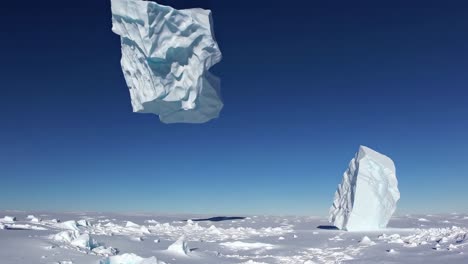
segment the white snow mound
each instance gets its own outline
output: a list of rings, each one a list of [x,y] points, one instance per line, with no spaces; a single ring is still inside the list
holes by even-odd
[[[210,68],[221,60],[221,53],[215,40],[210,10],[196,9],[177,10],[168,6],[160,5],[154,2],[138,0],[111,0],[113,32],[121,36],[121,44],[122,54],[121,65],[130,94],[133,111],[141,113],[152,113],[158,115],[163,123],[203,123],[217,117],[223,106],[219,93],[219,80],[208,72]]]
[[[382,229],[386,227],[392,215],[396,209],[397,202],[400,197],[394,163],[390,158],[367,147],[361,146],[343,176],[343,182],[339,185],[335,195],[334,202],[330,210],[330,216],[329,221],[339,229],[351,231],[365,231]]]
[[[34,216],[35,215],[29,215],[25,218],[31,221],[33,223],[38,223],[42,221],[42,219]]]
[[[377,244],[371,240],[368,236],[364,236],[359,242],[359,244],[366,246],[371,246]]]
[[[140,228],[140,225],[137,224],[133,222],[129,221],[127,221],[125,227],[136,228]]]
[[[100,261],[100,264],[165,264],[164,262],[160,261],[158,261],[156,257],[144,258],[141,257],[132,253],[128,254],[124,254],[110,257],[108,257],[105,259]]]
[[[275,245],[265,243],[257,242],[247,242],[239,241],[236,241],[232,242],[228,242],[220,243],[220,245],[228,248],[232,250],[248,250],[261,249],[265,249],[270,250],[276,247]]]

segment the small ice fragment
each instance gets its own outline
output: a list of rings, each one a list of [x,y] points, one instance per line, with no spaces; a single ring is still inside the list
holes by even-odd
[[[77,225],[80,226],[86,227],[90,226],[90,224],[87,220],[83,219],[78,221],[77,220]]]
[[[9,222],[14,222],[16,221],[16,217],[9,216],[5,216],[2,220],[1,218],[0,221]]]
[[[143,238],[141,237],[132,237],[130,238],[132,241],[136,241],[139,242],[143,241]]]
[[[182,255],[184,256],[189,255],[190,251],[190,250],[185,240],[185,236],[182,236],[176,241],[168,247],[167,251],[178,255]]]
[[[364,236],[359,242],[359,244],[369,246],[370,246],[377,244],[371,240],[368,236]]]
[[[107,257],[110,256],[116,255],[118,252],[118,250],[114,248],[110,247],[98,246],[100,247],[93,248],[92,251],[93,252],[98,255],[105,256]]]
[[[31,221],[33,223],[37,223],[43,220],[39,218],[34,216],[35,215],[29,215],[25,218]]]
[[[133,222],[129,221],[126,222],[126,227],[129,228],[138,228],[141,226]]]

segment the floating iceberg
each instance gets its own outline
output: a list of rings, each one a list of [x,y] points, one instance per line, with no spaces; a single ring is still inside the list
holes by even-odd
[[[339,229],[351,231],[364,231],[381,229],[386,227],[392,215],[396,209],[396,204],[400,197],[394,163],[390,158],[375,151],[367,147],[361,146],[355,157],[351,161],[347,170],[344,174],[342,183],[338,186],[333,205],[330,210],[330,222],[334,224]]]
[[[121,64],[125,79],[130,92],[132,106],[134,112],[145,113],[152,113],[158,115],[163,123],[203,123],[217,117],[223,106],[219,94],[220,80],[208,72],[212,66],[220,61],[222,56],[214,36],[212,25],[211,10],[195,9],[178,10],[152,2],[139,0],[111,0],[113,32],[121,36],[121,43],[122,55]]]

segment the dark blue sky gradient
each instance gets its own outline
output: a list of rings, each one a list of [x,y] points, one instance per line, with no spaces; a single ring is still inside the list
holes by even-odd
[[[223,53],[223,61],[212,69],[222,80],[222,91],[225,107],[219,119],[202,125],[164,125],[154,115],[132,114],[128,90],[120,67],[120,38],[111,32],[110,1],[50,1],[9,1],[1,5],[0,67],[2,92],[0,98],[0,209],[30,209],[225,213],[326,214],[336,188],[348,163],[361,143],[393,157],[396,164],[401,193],[400,212],[437,212],[468,211],[468,188],[468,3],[464,1],[253,1],[163,1],[179,8],[199,6],[212,9],[217,39]]]

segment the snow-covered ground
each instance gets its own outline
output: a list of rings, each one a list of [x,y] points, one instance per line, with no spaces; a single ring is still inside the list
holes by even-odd
[[[190,215],[113,214],[95,213],[56,213],[5,211],[0,211],[0,263],[7,264],[57,263],[62,264],[79,263],[108,264],[179,264],[183,263],[206,264],[237,263],[253,264],[264,263],[304,264],[323,263],[468,263],[468,214],[430,215],[412,215],[393,217],[389,224],[390,228],[376,232],[346,232],[331,228],[323,217],[260,216],[213,217]]]

